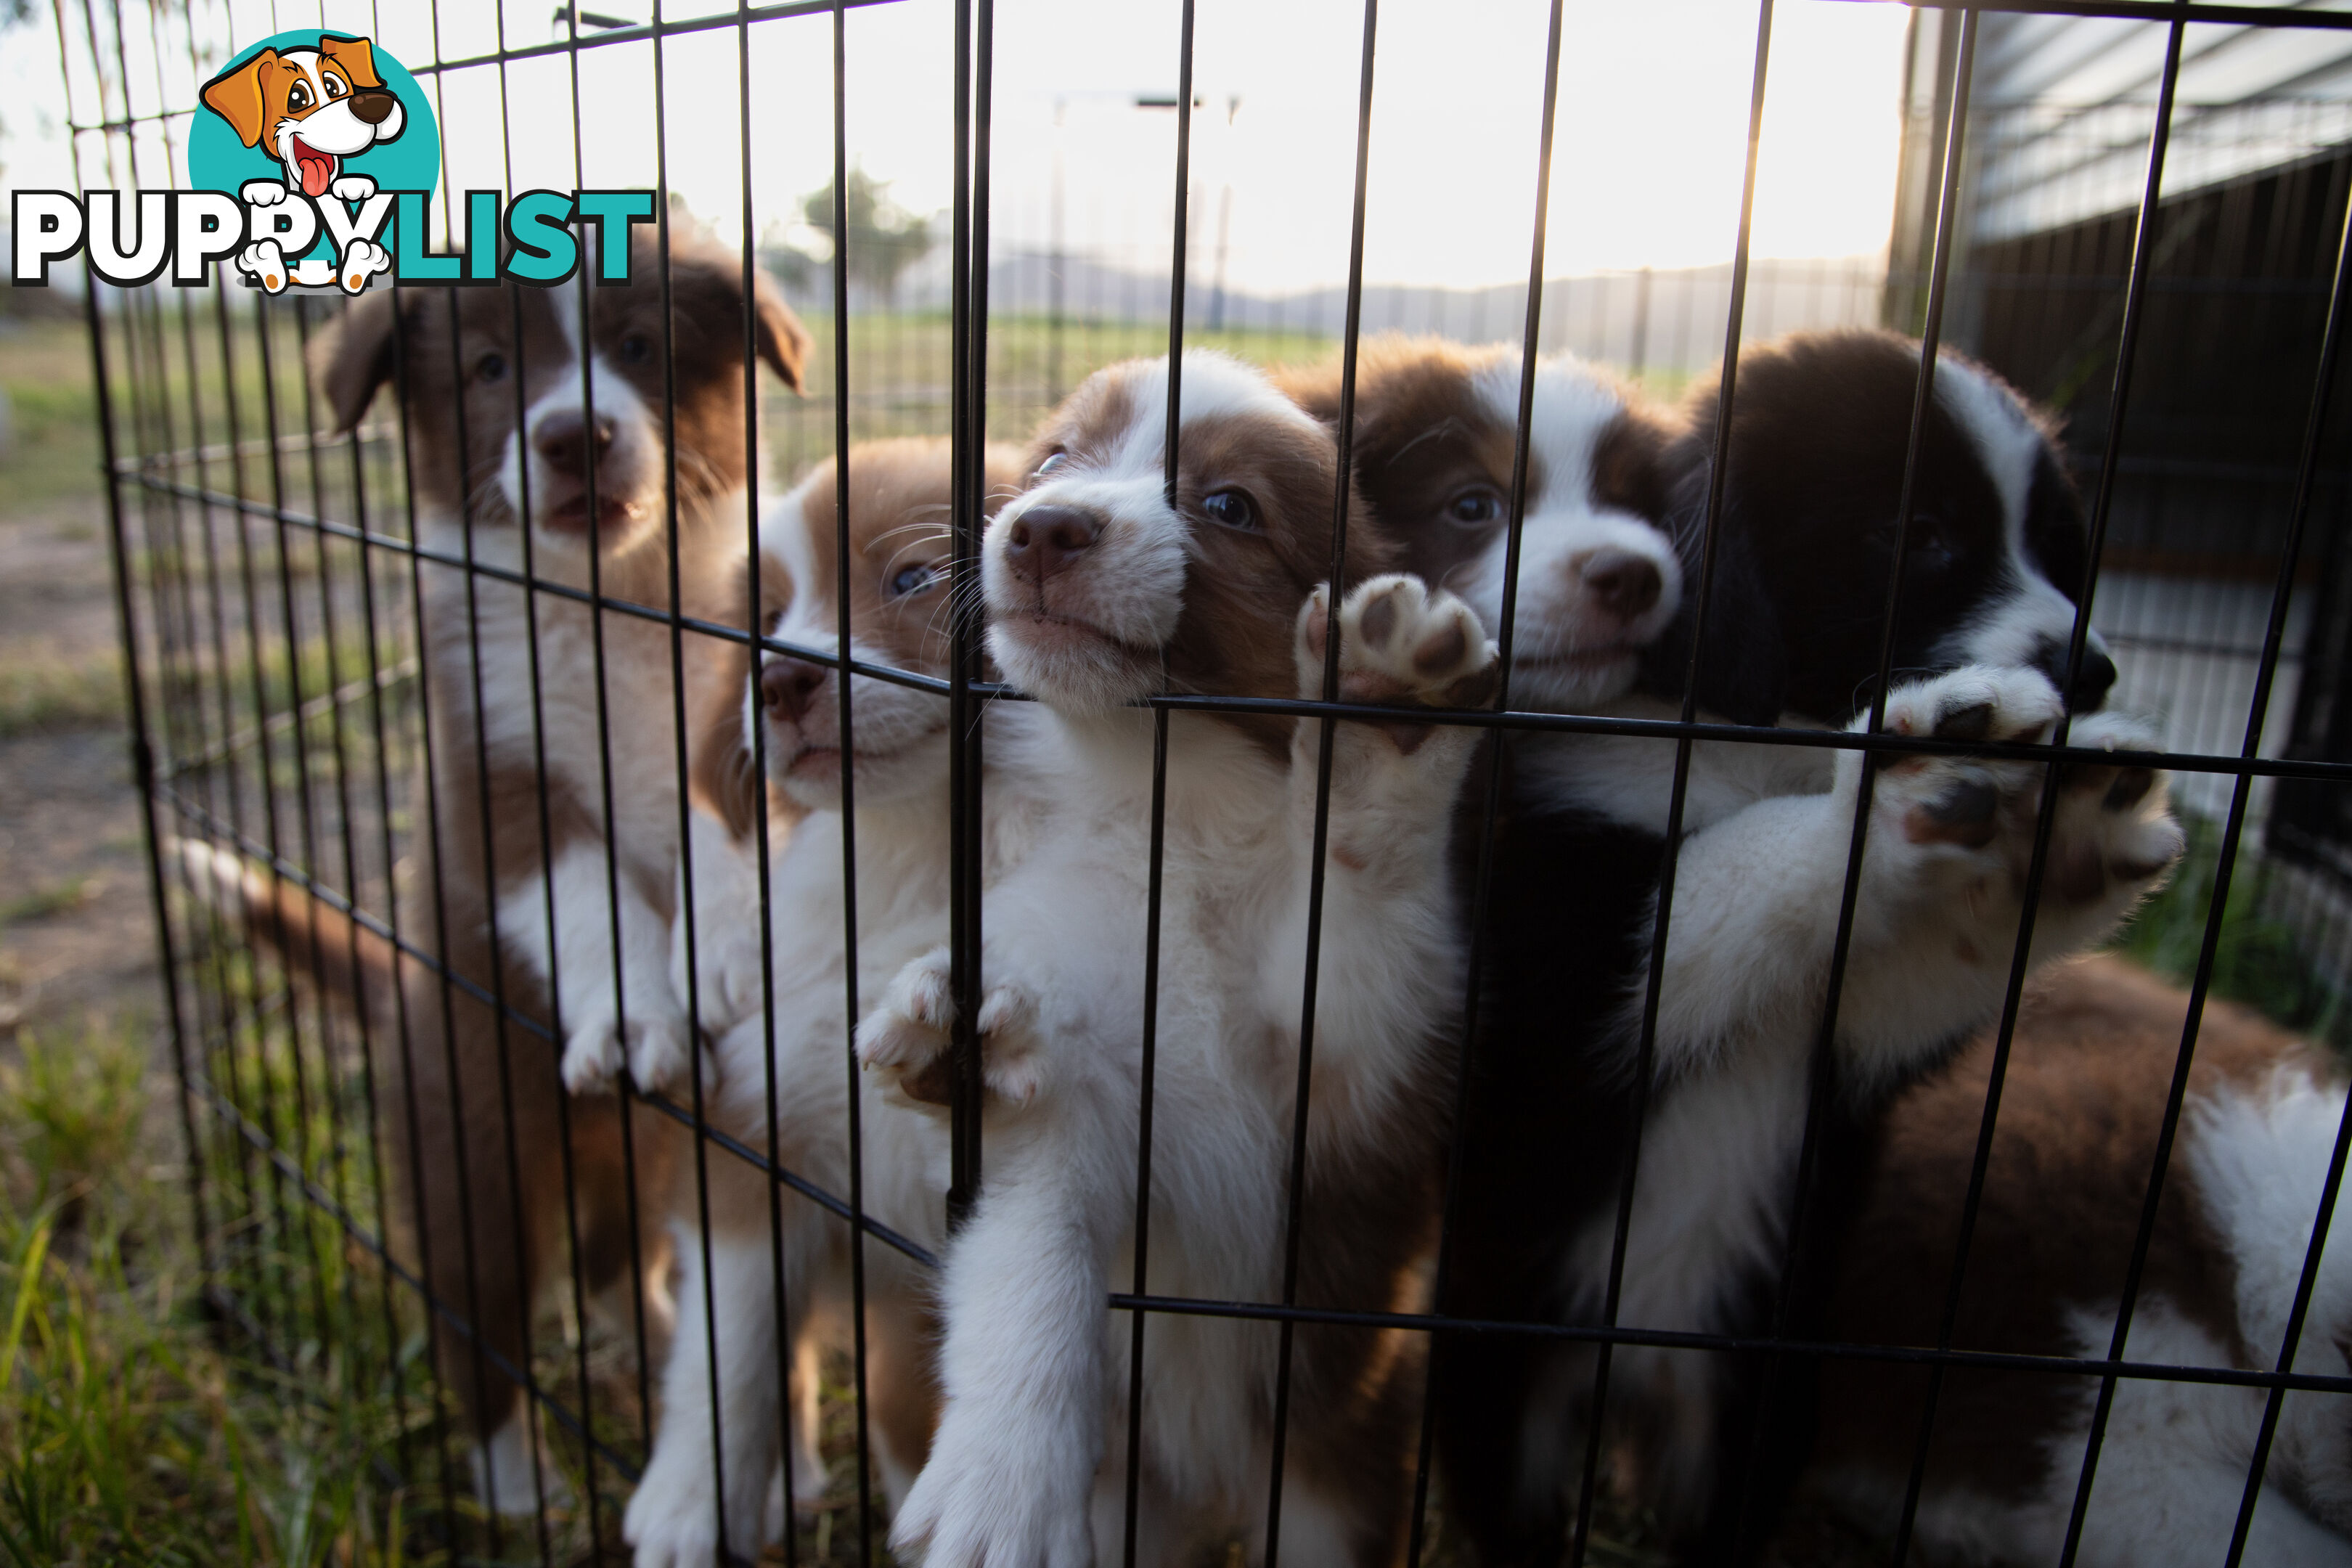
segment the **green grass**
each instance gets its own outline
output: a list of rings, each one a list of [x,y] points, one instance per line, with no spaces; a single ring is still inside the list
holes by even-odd
[[[2211,994],[2252,1006],[2284,1026],[2343,1044],[2352,1043],[2352,1016],[2347,1016],[2342,994],[2311,963],[2293,925],[2263,912],[2271,873],[2249,847],[2241,850],[2222,913],[2210,984]],[[2189,848],[2168,886],[2145,904],[2116,939],[2116,950],[2183,985],[2193,981],[2213,900],[2221,835],[2216,824],[2189,817]]]
[[[13,439],[5,454],[0,454],[0,493],[12,506],[90,494],[98,489],[99,449],[87,336],[79,321],[0,322],[0,387],[9,403]]]
[[[206,1319],[175,1141],[155,1135],[156,1109],[170,1102],[149,1074],[150,1028],[139,1026],[19,1037],[16,1060],[0,1068],[0,1563],[10,1568],[53,1564],[394,1564],[407,1561],[409,1497],[377,1481],[372,1464],[389,1433],[387,1403],[362,1389],[323,1405],[313,1394],[322,1367],[281,1368],[240,1352]]]
[[[76,876],[65,881],[0,900],[0,931],[15,924],[42,920],[74,910],[82,904],[93,890],[89,879]]]
[[[80,659],[60,657],[48,649],[0,647],[0,741],[29,733],[111,725],[121,721],[122,692],[119,661],[113,653]]]

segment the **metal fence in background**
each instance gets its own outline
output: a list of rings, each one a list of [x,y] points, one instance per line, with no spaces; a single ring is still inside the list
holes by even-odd
[[[2221,33],[2304,40],[2318,58],[2352,32],[2352,14],[2304,7],[2074,0],[1918,9],[1906,174],[1889,264],[1774,263],[1747,255],[1748,210],[1722,215],[1739,247],[1722,267],[1465,291],[1382,289],[1356,269],[1324,293],[1271,300],[1228,289],[1181,223],[1160,256],[1003,252],[988,243],[990,0],[955,0],[958,199],[944,243],[945,300],[840,314],[822,270],[794,291],[817,341],[805,399],[768,398],[762,415],[779,482],[849,441],[907,432],[1017,440],[1087,372],[1116,360],[1207,341],[1258,360],[1315,359],[1381,327],[1581,352],[1669,390],[1741,345],[1790,328],[1880,320],[1970,351],[2061,413],[2094,513],[2095,617],[2123,667],[2117,704],[2159,714],[2182,807],[2205,819],[2177,944],[2200,1002],[2215,983],[2223,920],[2248,896],[2309,991],[2308,1021],[2331,1029],[2352,963],[2344,900],[2352,896],[2352,605],[2344,512],[2347,400],[2320,384],[2322,333],[2337,324],[2352,122],[2335,99],[2210,110],[2179,93],[2183,64]],[[302,365],[337,304],[223,286],[88,293],[139,779],[152,848],[181,836],[232,846],[389,942],[402,942],[428,898],[417,533],[396,410],[335,439]],[[617,1550],[619,1516],[655,1421],[642,1332],[598,1320],[571,1286],[530,1365],[504,1367],[544,1414],[581,1506],[505,1525],[470,1508],[464,1451],[425,1340],[474,1332],[463,1301],[433,1300],[398,1228],[381,1037],[221,930],[175,860],[152,859],[191,1194],[219,1312],[314,1394],[380,1422],[383,1463],[432,1499],[418,1550],[557,1561]],[[226,9],[60,0],[55,11],[82,185],[166,188],[184,153],[195,82],[267,26]],[[1958,61],[1969,27],[1990,60],[2016,10],[2158,34],[2158,73],[2145,105],[1973,102]],[[860,1452],[862,1366],[826,1367],[828,1495],[784,1548],[795,1561],[878,1561],[882,1531]],[[713,16],[612,26],[559,10],[555,43],[572,53],[698,30],[792,30],[798,47],[829,52],[860,26],[856,7],[789,0]],[[696,1130],[702,1156],[795,1179],[705,1126],[689,1097],[631,1094],[633,1114]],[[1379,16],[1369,3],[1330,47],[1361,58],[1369,118]],[[1751,138],[1769,90],[1773,0],[1759,17]],[[2093,1358],[2049,1367],[2101,1387],[2148,1371]],[[547,1020],[513,1011],[512,1049],[557,1051]],[[985,695],[971,626],[963,626],[954,689]],[[1182,1308],[1288,1322],[1298,1315],[1279,1300]],[[1937,199],[1952,135],[1968,149],[1954,207]],[[958,506],[958,552],[969,563],[980,536],[975,490]],[[1502,731],[1560,720],[1509,712],[1457,718]],[[1632,1323],[1590,1331],[1608,1343],[1664,1342]],[[2269,1389],[2352,1386],[2278,1373],[2250,1379]],[[366,7],[326,5],[320,26],[363,25]],[[960,915],[954,943],[972,973],[978,935]],[[1976,1365],[1969,1351],[1912,1352],[1937,1366]],[[1705,731],[1688,721],[1643,731],[1684,742]],[[503,70],[522,43],[467,66]],[[1416,1527],[1415,1551],[1458,1551]],[[884,1246],[851,1215],[854,1246]]]

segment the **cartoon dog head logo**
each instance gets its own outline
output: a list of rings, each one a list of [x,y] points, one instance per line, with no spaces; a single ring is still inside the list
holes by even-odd
[[[407,121],[402,104],[378,74],[370,39],[321,34],[316,49],[266,47],[247,60],[205,84],[202,101],[229,123],[247,148],[266,145],[286,174],[286,185],[315,200],[330,194],[346,159],[399,137]]]

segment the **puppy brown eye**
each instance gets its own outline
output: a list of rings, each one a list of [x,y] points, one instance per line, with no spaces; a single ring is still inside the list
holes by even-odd
[[[298,111],[310,106],[313,99],[306,84],[296,83],[289,91],[288,105],[289,111]]]
[[[348,89],[342,82],[331,77],[324,79],[327,94],[330,99],[340,99],[345,96]]]
[[[1202,505],[1204,514],[1213,521],[1228,528],[1255,531],[1262,527],[1258,510],[1249,494],[1237,489],[1226,489],[1212,493],[1203,499]]]
[[[891,597],[901,597],[925,591],[937,584],[940,574],[935,566],[928,564],[902,567],[889,578],[887,588]]]
[[[1481,485],[1458,493],[1446,504],[1445,514],[1447,520],[1460,526],[1481,526],[1501,521],[1505,512],[1504,498],[1492,489]]]
[[[620,355],[625,363],[642,363],[651,356],[652,346],[648,338],[642,334],[632,334],[623,340],[620,345]]]
[[[477,362],[475,368],[476,380],[485,384],[494,383],[502,379],[506,373],[507,365],[503,356],[496,353],[488,353],[482,355]]]

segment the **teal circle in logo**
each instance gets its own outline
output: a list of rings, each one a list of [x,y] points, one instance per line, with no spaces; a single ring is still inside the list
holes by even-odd
[[[187,155],[191,188],[215,190],[236,196],[248,181],[274,181],[299,190],[300,168],[290,170],[278,157],[278,126],[298,119],[304,106],[320,111],[330,106],[289,103],[286,94],[320,66],[322,49],[333,52],[327,63],[354,89],[378,85],[397,99],[402,121],[398,134],[338,155],[334,174],[369,176],[379,192],[435,192],[439,178],[440,142],[428,96],[404,65],[363,36],[305,29],[277,34],[247,47],[205,85],[190,132]],[[309,256],[332,260],[333,249],[323,231]],[[389,248],[396,245],[396,219],[389,219],[377,240]],[[263,71],[254,68],[265,52],[289,58]]]

